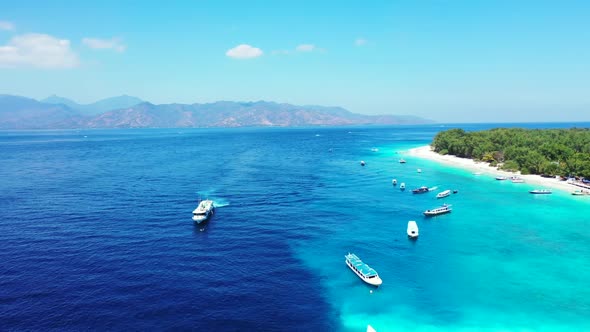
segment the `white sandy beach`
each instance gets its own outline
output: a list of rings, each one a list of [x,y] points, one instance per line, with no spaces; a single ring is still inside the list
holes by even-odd
[[[565,181],[561,181],[555,178],[544,178],[538,175],[520,175],[520,172],[516,173],[499,170],[484,162],[477,162],[471,159],[457,157],[450,155],[441,155],[431,150],[431,146],[424,146],[408,150],[408,155],[430,160],[455,167],[462,168],[473,172],[474,173],[481,173],[482,176],[497,176],[502,175],[508,177],[516,175],[520,176],[526,183],[534,185],[538,187],[538,189],[551,189],[563,191],[570,193],[576,190],[588,190],[567,182]],[[583,196],[589,198],[590,196]]]

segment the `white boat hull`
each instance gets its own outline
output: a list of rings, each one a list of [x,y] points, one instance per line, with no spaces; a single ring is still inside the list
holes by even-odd
[[[211,217],[209,216],[194,216],[193,215],[192,220],[198,224],[202,223],[206,221]]]
[[[435,212],[428,211],[424,212],[425,217],[426,216],[435,216],[444,214],[449,213],[452,211],[450,210],[443,210],[445,211]]]
[[[451,205],[444,204],[443,207],[437,208],[430,210],[425,211],[423,214],[428,217],[440,215],[444,214],[449,213],[452,211]]]

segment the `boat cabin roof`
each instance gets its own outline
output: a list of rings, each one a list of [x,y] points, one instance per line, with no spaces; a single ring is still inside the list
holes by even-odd
[[[193,212],[194,213],[201,213],[205,212],[210,209],[211,209],[213,202],[214,201],[208,200],[204,200],[200,202],[198,206]]]
[[[451,208],[452,205],[448,204],[445,204],[443,205],[426,211],[429,212],[434,212],[443,210],[447,210]]]
[[[366,264],[361,261],[355,254],[350,254],[350,253],[344,257],[362,274],[367,277],[378,276],[377,272]]]

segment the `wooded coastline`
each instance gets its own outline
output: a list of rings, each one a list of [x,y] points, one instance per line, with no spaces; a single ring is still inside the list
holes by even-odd
[[[590,128],[549,129],[495,128],[488,130],[468,132],[462,129],[452,129],[440,132],[435,137],[431,145],[434,151],[442,155],[452,155],[463,158],[468,158],[478,161],[488,162],[492,166],[497,166],[500,170],[513,171],[519,171],[523,174],[536,174],[550,176],[574,177],[590,179]]]

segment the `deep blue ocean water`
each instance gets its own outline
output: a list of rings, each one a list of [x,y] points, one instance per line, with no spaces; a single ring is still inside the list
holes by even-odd
[[[406,149],[428,144],[437,132],[454,126],[476,131],[500,125],[472,125],[274,129],[208,129],[24,131],[0,131],[0,330],[227,330],[310,331],[329,330],[364,331],[369,323],[380,331],[590,331],[590,197],[572,197],[564,192],[542,197],[527,194],[531,186],[506,183],[404,155]],[[420,213],[441,203],[432,194],[412,195],[409,189],[423,185],[460,190],[445,201],[454,207],[453,213],[426,220]],[[378,290],[365,285],[343,264],[346,252],[354,252],[378,271],[384,283]],[[190,217],[199,197],[213,199],[218,207],[215,216],[204,226],[195,226]],[[416,242],[406,239],[407,220],[417,220],[421,235]],[[589,124],[504,124],[500,126],[549,127],[585,127]],[[405,193],[390,184],[393,178],[408,185]],[[397,163],[402,155],[408,163]]]

